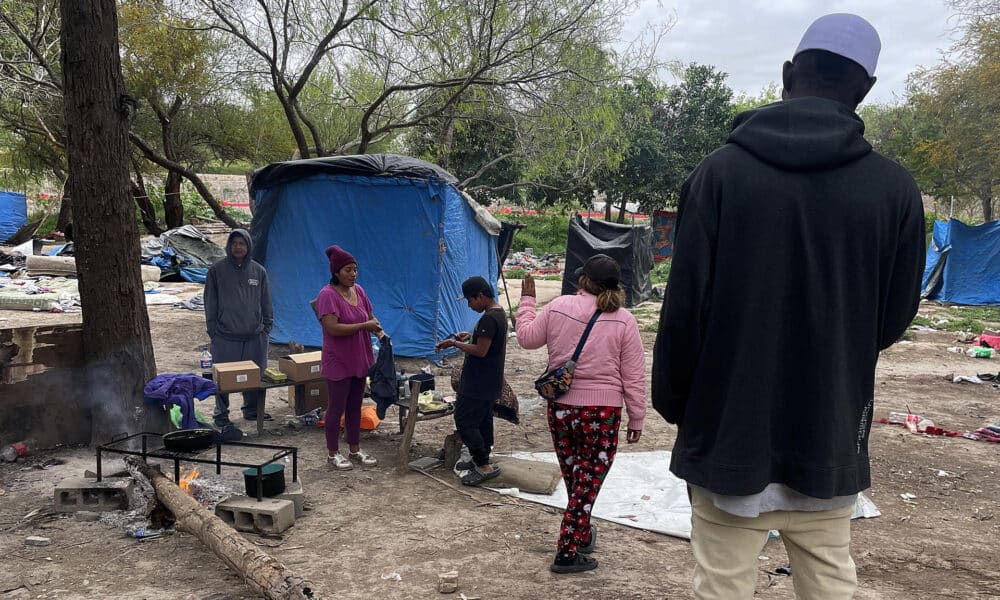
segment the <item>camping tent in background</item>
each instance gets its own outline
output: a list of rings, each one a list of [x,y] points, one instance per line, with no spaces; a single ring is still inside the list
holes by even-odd
[[[309,303],[330,278],[325,248],[336,243],[355,256],[359,264],[358,281],[369,296],[383,328],[392,339],[395,355],[416,357],[433,355],[436,342],[452,333],[470,329],[479,317],[460,298],[462,280],[477,274],[495,283],[500,275],[496,249],[500,223],[454,186],[456,178],[433,164],[412,158],[395,155],[360,155],[301,160],[269,165],[254,173],[250,190],[255,206],[252,228],[254,258],[268,269],[275,319],[271,340],[283,343],[291,340],[311,346],[321,346],[321,330]]]
[[[23,226],[27,224],[27,213],[26,196],[22,193],[4,191],[0,191],[0,243],[4,243],[12,236]]]
[[[928,299],[967,305],[1000,305],[1000,221],[994,221],[976,226],[970,226],[953,219],[949,221],[934,221],[932,240],[927,251],[921,296]]]
[[[625,292],[627,306],[634,306],[650,298],[652,288],[649,274],[653,266],[652,243],[652,229],[649,225],[636,226],[615,224],[595,219],[584,220],[579,214],[570,218],[565,265],[562,288],[562,294],[574,294],[577,289],[575,272],[591,256],[601,253],[608,255],[620,263],[622,274],[622,286]]]
[[[672,257],[677,213],[668,211],[657,210],[652,213],[653,244],[653,257],[655,262],[659,262]]]

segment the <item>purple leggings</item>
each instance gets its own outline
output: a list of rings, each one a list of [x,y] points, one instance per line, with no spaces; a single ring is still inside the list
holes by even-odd
[[[363,378],[349,377],[338,381],[327,380],[328,390],[328,408],[325,417],[325,432],[329,454],[337,453],[339,449],[340,427],[341,416],[346,414],[345,421],[346,440],[349,445],[359,445],[360,439],[361,411],[365,381]]]

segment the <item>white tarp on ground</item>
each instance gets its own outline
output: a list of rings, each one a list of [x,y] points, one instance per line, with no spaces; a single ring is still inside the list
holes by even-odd
[[[689,540],[691,512],[687,494],[686,483],[669,472],[670,452],[664,451],[649,452],[619,452],[603,485],[592,513],[595,517],[628,526],[657,532]],[[504,492],[516,497],[563,509],[568,502],[564,483],[560,482],[552,495]],[[517,452],[509,455],[516,458],[553,463],[557,462],[554,452]]]
[[[685,482],[669,472],[670,451],[649,452],[619,452],[603,485],[592,513],[594,517],[628,526],[661,533],[685,539],[691,539],[691,511]],[[552,495],[533,494],[512,490],[493,490],[519,498],[562,509],[567,505],[567,496],[564,483],[560,482]],[[881,516],[879,510],[864,494],[859,494],[852,518]],[[554,452],[517,452],[508,454],[515,458],[553,463],[557,462]]]

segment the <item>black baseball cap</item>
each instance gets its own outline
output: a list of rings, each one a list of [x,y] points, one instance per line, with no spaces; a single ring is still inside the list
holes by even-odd
[[[462,295],[457,298],[459,300],[473,298],[481,294],[483,294],[491,298],[494,298],[494,290],[484,278],[480,276],[475,276],[467,279],[462,283]]]
[[[576,270],[575,276],[578,280],[581,275],[587,275],[588,278],[596,284],[607,289],[614,289],[618,287],[621,279],[621,273],[619,264],[612,258],[604,254],[596,254],[587,259],[583,266]]]

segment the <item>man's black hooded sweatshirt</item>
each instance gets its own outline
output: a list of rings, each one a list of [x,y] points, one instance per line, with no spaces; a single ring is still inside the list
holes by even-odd
[[[915,182],[900,166],[875,152],[863,137],[864,123],[848,106],[832,100],[809,97],[780,102],[738,115],[727,143],[705,158],[685,182],[680,199],[673,263],[654,353],[652,392],[654,408],[679,428],[670,468],[679,477],[718,494],[744,496],[760,492],[770,483],[778,483],[815,498],[849,495],[870,487],[868,437],[871,424],[875,367],[879,352],[901,336],[917,311],[924,253],[924,224],[921,197]]]

